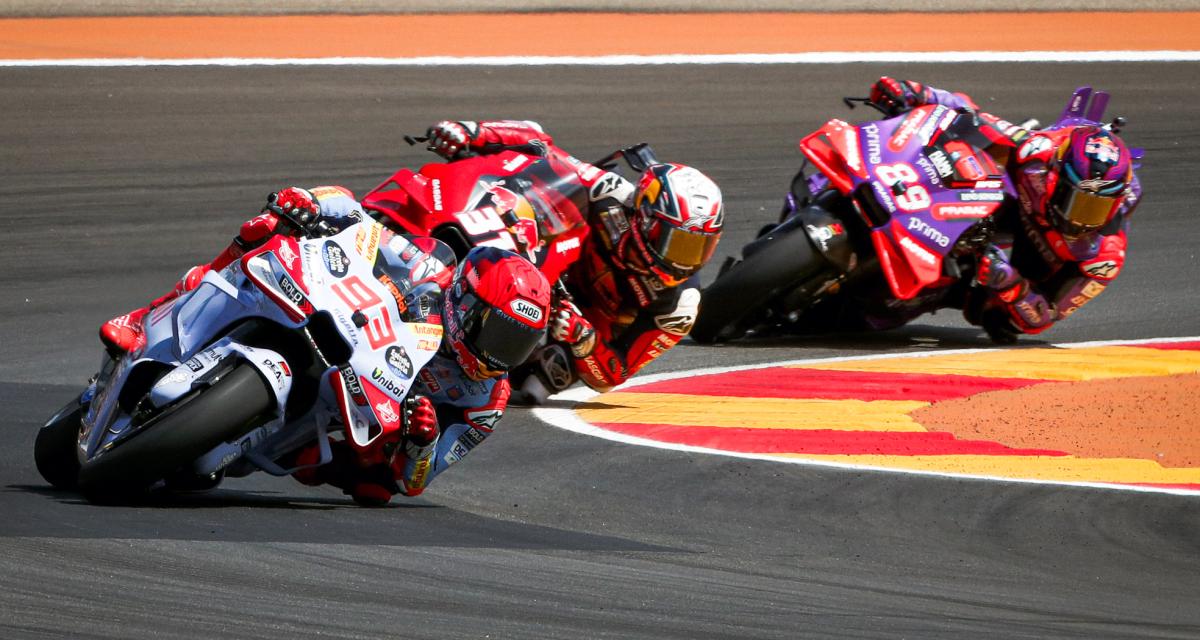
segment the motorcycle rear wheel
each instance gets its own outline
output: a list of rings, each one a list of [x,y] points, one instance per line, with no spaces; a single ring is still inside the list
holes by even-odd
[[[68,403],[52,416],[37,434],[34,447],[34,455],[36,467],[44,479],[57,489],[64,490],[73,490],[77,488],[80,465],[77,449],[83,409],[77,397]]]
[[[820,277],[832,277],[833,265],[818,253],[803,228],[797,228],[775,239],[719,275],[702,293],[700,313],[689,335],[702,345],[741,338],[752,327],[763,320],[767,306],[780,295]]]
[[[89,501],[103,503],[121,501],[135,496],[223,442],[241,435],[274,406],[274,398],[266,382],[251,364],[241,363],[216,381],[213,385],[185,398],[159,416],[126,441],[82,464],[79,474],[79,488]]]

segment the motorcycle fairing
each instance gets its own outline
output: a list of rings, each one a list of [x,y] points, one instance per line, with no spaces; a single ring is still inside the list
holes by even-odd
[[[955,249],[957,238],[1016,194],[1009,179],[987,154],[957,132],[977,129],[973,114],[958,112],[942,105],[927,105],[895,118],[852,126],[836,118],[800,141],[800,147],[806,158],[843,194],[850,195],[867,226],[885,277],[895,297],[908,300],[924,288],[942,281],[945,258]]]
[[[357,346],[341,372],[334,367],[323,373],[319,392],[331,402],[343,387],[343,372],[372,372],[374,382],[363,382],[359,391],[376,404],[345,424],[355,427],[374,423],[379,430],[399,428],[399,405],[417,373],[436,352],[441,340],[441,326],[401,322],[396,299],[372,273],[383,235],[379,224],[366,221],[327,238],[301,240],[278,235],[221,272],[208,272],[199,287],[153,310],[145,320],[147,343],[143,349],[117,360],[85,393],[91,397],[81,423],[80,456],[87,460],[126,436],[133,415],[119,406],[119,395],[134,375],[152,375],[167,370],[150,389],[151,404],[162,408],[221,371],[231,358],[243,359],[254,365],[276,394],[277,418],[232,444],[227,443],[199,459],[195,468],[203,474],[218,470],[242,457],[271,472],[270,456],[296,443],[273,441],[279,433],[296,441],[312,439],[312,431],[282,434],[284,411],[291,388],[291,365],[275,351],[243,345],[221,333],[247,319],[265,319],[292,330],[304,326],[315,311],[326,311],[336,319],[337,329],[348,344]],[[323,244],[329,241],[354,249],[347,252],[346,272],[338,279],[321,260]],[[348,439],[362,447],[374,439],[352,428]],[[413,374],[407,378],[387,373],[400,363]],[[253,448],[266,441],[272,449],[254,453]],[[299,420],[314,419],[313,411]]]
[[[283,415],[285,402],[291,389],[293,375],[290,366],[282,356],[275,351],[239,344],[229,337],[225,337],[200,350],[163,377],[151,388],[149,396],[153,405],[160,408],[167,406],[185,395],[203,381],[210,378],[219,371],[219,365],[232,356],[252,364],[270,385],[275,394],[278,414]]]
[[[324,286],[305,286],[312,305],[333,315],[340,330],[355,347],[348,363],[344,363],[327,378],[336,396],[349,441],[355,446],[366,447],[381,435],[401,427],[401,403],[416,379],[416,375],[437,352],[442,338],[442,327],[436,324],[403,322],[399,299],[387,288],[404,284],[389,276],[385,284],[374,272],[380,249],[388,245],[382,226],[373,221],[365,221],[330,237],[299,241],[299,255],[303,256],[304,281],[321,282]],[[338,268],[338,274],[331,273],[319,258],[321,247],[328,242],[354,249],[350,263]],[[395,331],[397,324],[403,324],[407,331]]]
[[[407,169],[400,169],[364,197],[363,206],[384,216],[410,234],[439,236],[447,226],[459,230],[468,246],[493,246],[521,253],[515,233],[527,249],[535,251],[531,258],[552,282],[576,259],[588,230],[585,217],[587,194],[574,169],[559,166],[563,162],[554,156],[538,157],[512,151],[502,152],[444,163],[429,163],[415,173]],[[505,217],[509,210],[515,214],[517,220]]]
[[[854,181],[844,160],[845,154],[846,131],[855,129],[853,126],[839,119],[831,119],[818,130],[801,139],[799,146],[803,154],[823,174],[829,179],[832,185],[844,194],[849,194],[854,189]],[[857,149],[857,135],[855,135],[855,150],[850,152],[861,155],[861,151]]]

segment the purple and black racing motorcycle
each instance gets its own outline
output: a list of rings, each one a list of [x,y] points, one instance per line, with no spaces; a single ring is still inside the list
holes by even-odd
[[[1017,203],[1017,193],[1009,177],[985,149],[1009,138],[1011,124],[984,121],[972,110],[932,104],[918,107],[900,116],[855,125],[834,118],[798,143],[807,161],[793,180],[778,223],[768,225],[742,251],[742,259],[728,258],[715,281],[704,290],[700,314],[690,334],[699,343],[721,342],[752,334],[824,332],[835,329],[883,329],[899,326],[922,314],[943,308],[966,308],[983,297],[971,294],[978,255],[996,233],[999,213]],[[1074,93],[1059,122],[1075,118],[1098,121],[1107,103],[1109,94],[1082,87]],[[844,98],[847,107],[870,102],[860,98]]]

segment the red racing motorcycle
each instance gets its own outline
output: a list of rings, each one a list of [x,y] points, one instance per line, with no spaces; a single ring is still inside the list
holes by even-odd
[[[535,143],[491,149],[489,153],[452,161],[426,164],[416,172],[403,167],[366,195],[361,203],[374,218],[398,233],[434,237],[451,247],[460,260],[474,246],[496,246],[527,256],[555,287],[554,298],[569,301],[571,297],[560,277],[581,256],[590,228],[587,223],[588,191],[579,179],[575,166],[570,166]],[[546,388],[566,388],[576,379],[565,345],[549,341],[532,354],[517,376],[533,384],[540,379]],[[618,150],[591,165],[602,171],[622,172],[622,163],[635,177],[657,161],[649,145],[642,143]],[[405,137],[410,144],[418,144],[425,139]]]
[[[574,167],[545,152],[545,148],[536,144],[497,147],[489,153],[449,162],[426,163],[417,172],[402,167],[364,197],[362,203],[375,219],[399,233],[434,237],[451,247],[459,259],[475,246],[494,246],[526,255],[553,284],[579,258],[589,229],[587,221],[588,194]],[[619,170],[621,160],[636,176],[656,161],[652,149],[644,143],[616,151],[592,165],[607,171]],[[410,144],[422,143],[425,139],[405,136]]]

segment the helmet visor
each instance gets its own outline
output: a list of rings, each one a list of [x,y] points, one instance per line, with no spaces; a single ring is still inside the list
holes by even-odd
[[[1107,223],[1122,201],[1123,185],[1118,184],[1102,189],[1098,192],[1081,188],[1077,173],[1068,165],[1050,205],[1065,227],[1066,232],[1076,234],[1100,228]]]
[[[1098,228],[1104,225],[1108,220],[1115,207],[1119,205],[1119,199],[1086,192],[1071,186],[1057,204],[1058,214],[1071,228],[1085,230]]]
[[[536,329],[507,315],[472,293],[468,292],[462,296],[462,303],[466,308],[461,317],[466,346],[495,374],[513,368],[526,360],[536,347],[544,334],[544,329]]]
[[[715,234],[696,233],[664,225],[658,225],[645,237],[646,247],[659,267],[676,278],[685,279],[700,269],[711,257],[718,243],[719,236]]]

